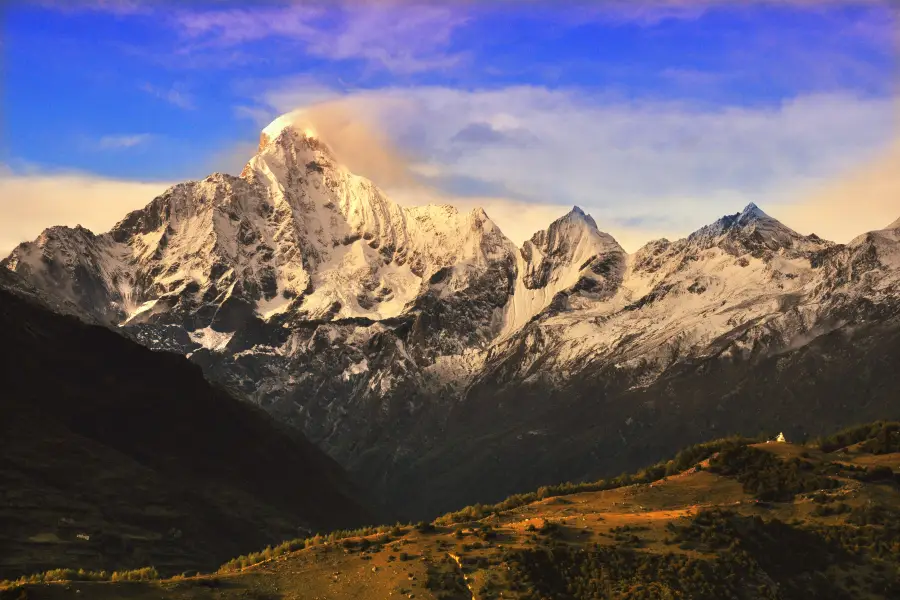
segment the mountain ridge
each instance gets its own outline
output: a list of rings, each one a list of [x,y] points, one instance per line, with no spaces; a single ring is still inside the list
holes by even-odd
[[[201,366],[208,378],[304,432],[385,501],[399,500],[406,510],[441,510],[450,497],[446,492],[411,501],[410,487],[428,488],[424,467],[445,468],[455,445],[469,439],[475,414],[497,429],[480,432],[489,440],[503,428],[510,436],[501,457],[475,445],[471,473],[447,478],[467,488],[489,476],[474,472],[516,457],[528,443],[542,440],[544,427],[533,417],[564,403],[568,410],[593,412],[597,401],[622,420],[604,423],[603,435],[627,445],[621,423],[641,413],[647,427],[683,427],[676,421],[660,424],[656,411],[635,410],[626,404],[636,394],[656,395],[675,373],[700,387],[713,385],[690,370],[699,364],[710,373],[727,364],[753,369],[774,355],[786,364],[804,360],[802,350],[815,340],[835,333],[851,341],[855,328],[888,337],[900,304],[900,237],[887,230],[865,233],[846,246],[797,233],[751,204],[676,241],[654,240],[630,255],[577,206],[517,248],[481,209],[463,213],[449,206],[399,207],[369,181],[351,174],[313,134],[280,124],[261,136],[260,148],[240,177],[219,174],[176,186],[121,221],[110,235],[55,229],[19,247],[1,264],[20,273],[32,286],[149,347],[179,352]],[[532,483],[531,475],[508,469],[492,477],[502,494]],[[726,420],[699,402],[683,419]],[[567,422],[576,438],[594,424]],[[550,460],[536,478],[560,468]],[[558,441],[547,455],[567,454]],[[522,415],[498,417],[517,405]],[[585,476],[606,475],[602,465]],[[569,390],[573,398],[559,398],[559,389]],[[818,427],[839,425],[825,418]],[[802,403],[819,402],[804,394]]]

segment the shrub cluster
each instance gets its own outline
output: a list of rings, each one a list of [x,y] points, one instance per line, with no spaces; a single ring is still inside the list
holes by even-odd
[[[83,569],[53,569],[41,573],[24,576],[12,582],[0,582],[0,585],[7,585],[12,586],[28,584],[74,581],[145,581],[159,579],[160,575],[154,567],[145,567],[133,570],[111,571],[91,571]]]
[[[533,549],[508,551],[503,558],[510,570],[510,587],[526,600],[539,600],[545,598],[563,598],[575,600],[593,600],[597,598],[619,598],[632,600],[689,598],[701,600],[716,600],[742,597],[742,591],[764,585],[752,562],[739,556],[731,556],[718,560],[693,559],[681,554],[663,554],[642,552],[620,546],[603,546],[595,544],[583,549],[563,545]],[[774,598],[774,590],[768,590],[767,598]]]
[[[851,507],[845,503],[839,502],[840,503],[817,504],[812,512],[813,516],[824,517],[835,515],[844,514],[851,511]]]
[[[503,556],[509,570],[509,587],[527,600],[554,598],[574,600],[592,600],[600,598],[655,599],[732,599],[805,600],[809,599],[844,600],[860,597],[900,597],[897,555],[890,553],[900,546],[900,537],[888,527],[869,525],[858,527],[831,527],[805,526],[741,515],[730,510],[715,509],[701,512],[684,524],[668,526],[669,532],[680,546],[710,554],[709,558],[695,557],[680,553],[643,552],[622,545],[577,547],[555,542],[533,549],[508,549]],[[885,509],[872,506],[854,511],[854,518],[861,522],[891,522],[896,516]]]
[[[860,449],[866,452],[881,454],[900,451],[900,422],[877,421],[873,423],[851,427],[828,436],[824,436],[816,440],[816,444],[822,451],[831,452],[849,446],[861,443]]]
[[[841,483],[817,472],[814,464],[798,458],[783,460],[769,452],[748,446],[740,446],[724,450],[710,461],[710,469],[719,474],[737,479],[743,486],[745,492],[765,501],[791,501],[797,494],[839,487]]]
[[[380,535],[374,542],[361,540],[344,545],[348,549],[366,549],[371,543],[382,544],[389,542],[392,537],[400,537],[406,532],[409,525],[405,526],[398,524],[374,527],[367,527],[351,530],[338,530],[325,535],[318,534],[310,538],[290,540],[276,546],[270,546],[260,551],[237,557],[230,560],[217,569],[219,573],[234,572],[303,549],[341,541],[346,541],[350,538],[364,538],[368,536]]]

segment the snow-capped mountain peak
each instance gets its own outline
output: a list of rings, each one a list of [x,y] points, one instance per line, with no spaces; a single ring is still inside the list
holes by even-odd
[[[241,174],[242,177],[247,177],[254,173],[261,178],[279,182],[293,169],[308,167],[322,172],[326,168],[334,169],[339,168],[334,153],[324,140],[318,137],[313,129],[294,122],[280,118],[265,128],[260,135],[260,143],[256,154],[247,164]]]
[[[575,221],[582,221],[592,228],[597,229],[596,223],[592,216],[584,212],[581,208],[576,205],[572,209],[571,211],[558,220]]]
[[[731,231],[739,230],[751,227],[758,223],[781,224],[764,212],[755,203],[750,203],[740,212],[723,216],[714,222],[701,228],[690,235],[688,239],[699,240],[715,238]]]
[[[510,334],[549,307],[566,309],[576,297],[588,296],[595,300],[611,296],[620,284],[627,254],[612,236],[599,230],[593,218],[575,205],[570,212],[556,220],[545,230],[536,232],[521,248],[518,255],[518,278],[513,296],[507,305],[503,331]]]
[[[766,213],[755,204],[750,202],[741,212],[724,216],[713,223],[699,229],[688,236],[688,242],[700,249],[719,246],[734,254],[741,254],[745,252],[774,252],[784,250],[809,251],[819,249],[827,243],[813,236],[803,236]]]
[[[549,228],[537,232],[525,244],[534,247],[546,248],[552,252],[559,250],[562,245],[571,244],[583,239],[588,245],[603,250],[614,249],[621,250],[619,245],[612,236],[600,230],[592,216],[586,213],[579,206],[574,206],[570,211],[550,224]]]
[[[772,218],[755,204],[756,203],[751,202],[742,210],[737,219],[738,223],[745,224],[754,220],[765,219],[770,219]]]
[[[531,239],[525,242],[520,252],[527,265],[526,286],[531,288],[543,287],[550,278],[553,271],[561,267],[567,269],[574,266],[577,270],[586,261],[595,256],[611,252],[624,253],[621,247],[612,236],[599,230],[594,219],[575,206],[570,212],[554,221],[546,230],[536,232]]]
[[[262,130],[262,134],[271,139],[275,139],[281,132],[288,128],[297,126],[298,121],[296,113],[289,113],[280,116],[274,120]],[[307,127],[308,131],[307,135],[313,136],[312,127]]]
[[[303,118],[302,111],[295,111],[280,116],[275,119],[261,131],[259,151],[270,143],[276,141],[286,130],[291,130],[307,138],[319,138],[314,126]]]
[[[65,296],[92,314],[102,310],[100,320],[117,325],[149,322],[179,323],[189,317],[188,330],[212,327],[219,332],[233,331],[249,318],[302,320],[364,317],[376,320],[401,316],[429,287],[430,278],[441,270],[453,268],[452,276],[442,276],[441,294],[459,293],[490,271],[513,269],[515,248],[481,208],[463,214],[449,206],[400,207],[368,180],[351,173],[316,135],[288,116],[277,119],[262,131],[260,148],[239,177],[215,173],[202,181],[175,185],[142,209],[129,214],[108,233],[96,236],[86,230],[47,230],[36,242],[20,246],[8,263],[9,268],[34,271],[33,278],[65,291]]]

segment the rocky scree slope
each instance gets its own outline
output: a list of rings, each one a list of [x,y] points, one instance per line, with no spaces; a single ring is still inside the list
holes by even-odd
[[[868,368],[860,348],[889,343],[898,311],[898,224],[840,245],[793,231],[752,204],[678,241],[655,240],[630,256],[577,207],[517,249],[481,209],[463,214],[448,206],[400,207],[370,182],[347,171],[321,139],[280,119],[264,130],[258,151],[238,177],[220,174],[174,187],[100,236],[79,228],[50,228],[35,241],[21,245],[2,263],[48,295],[148,346],[181,352],[203,367],[206,376],[298,428],[405,515],[417,517],[560,479],[603,475],[633,458],[638,465],[731,424],[723,403],[765,383],[753,375],[771,360],[779,361],[769,389],[780,390],[782,374],[822,344],[835,344],[856,358],[829,367],[840,372],[855,361]],[[808,428],[840,426],[831,390],[814,388],[793,398],[798,410],[820,409]],[[688,407],[671,407],[664,401],[680,383],[713,395]],[[724,367],[747,380],[742,392],[718,389]],[[738,430],[768,425],[776,416],[763,405]],[[876,418],[894,407],[856,397],[868,417]],[[845,380],[852,383],[864,375],[854,371]],[[570,453],[591,460],[569,462]]]

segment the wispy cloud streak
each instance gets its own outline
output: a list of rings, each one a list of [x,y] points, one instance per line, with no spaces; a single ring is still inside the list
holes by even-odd
[[[143,134],[119,135],[110,135],[102,136],[96,143],[96,148],[102,150],[126,149],[133,148],[140,145],[145,144],[153,138],[152,134],[142,133]]]
[[[141,90],[176,107],[188,110],[193,110],[195,106],[194,98],[188,93],[181,91],[174,87],[168,89],[155,86],[149,83],[146,83],[141,86]]]

